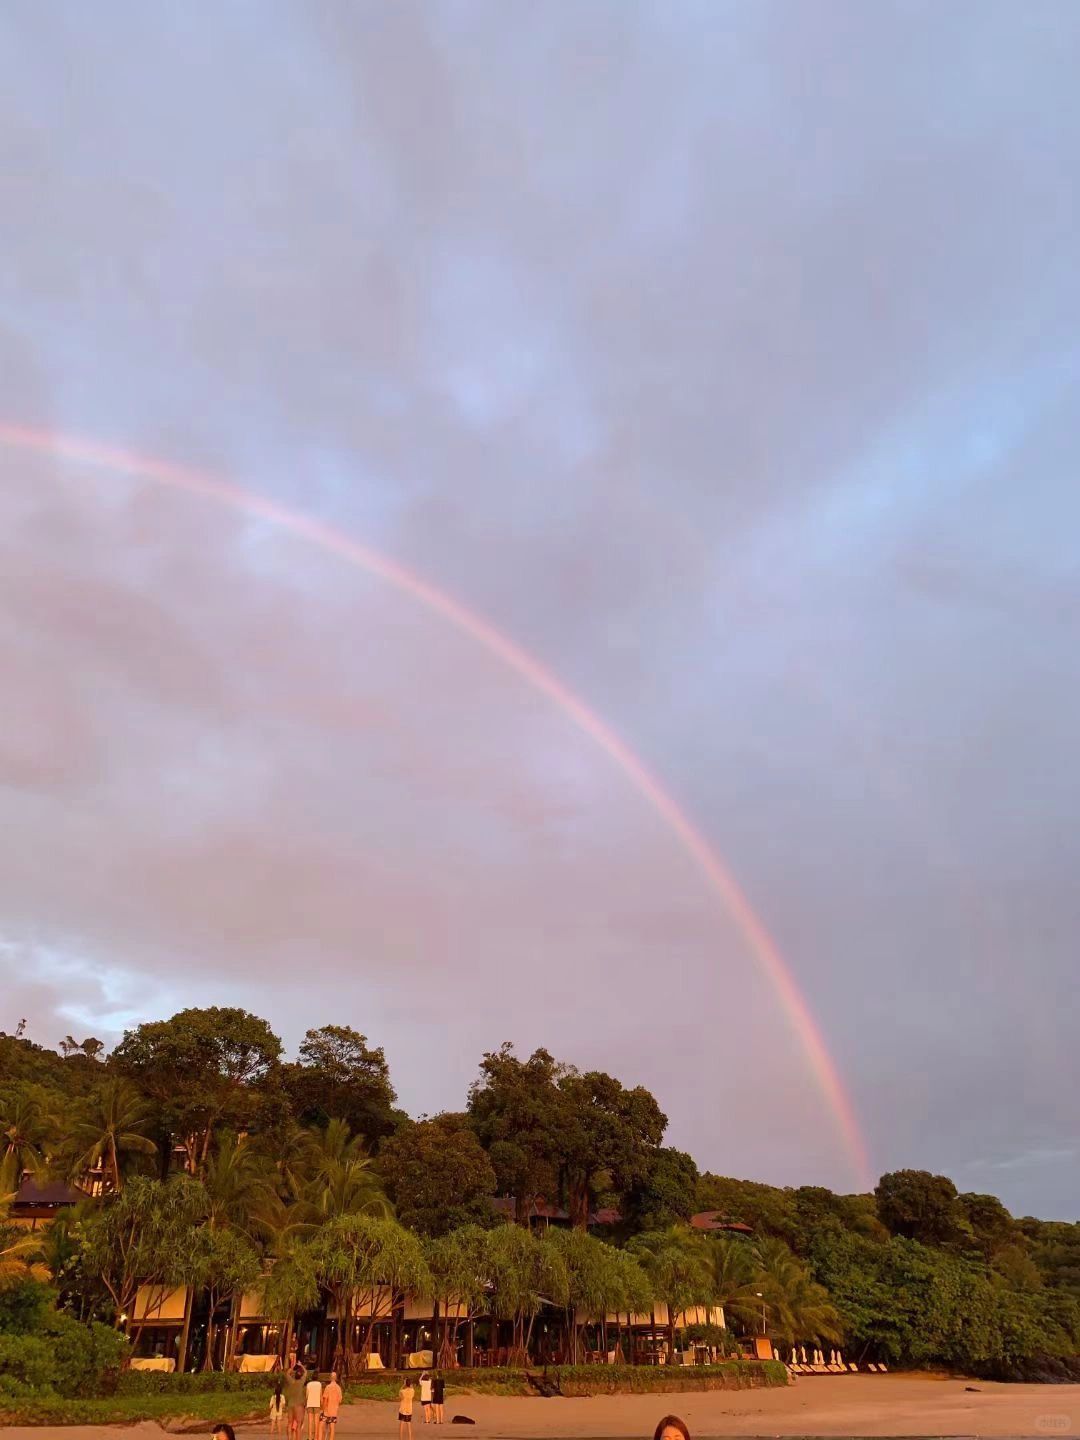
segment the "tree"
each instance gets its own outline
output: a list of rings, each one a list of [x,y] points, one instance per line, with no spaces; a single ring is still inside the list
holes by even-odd
[[[1017,1226],[1011,1214],[998,1198],[989,1195],[966,1192],[958,1197],[958,1208],[975,1246],[987,1262],[992,1261],[996,1255],[1007,1247],[1014,1247],[1018,1236]]]
[[[70,1124],[67,1147],[70,1157],[69,1171],[76,1181],[89,1171],[102,1167],[104,1188],[117,1192],[121,1189],[125,1162],[136,1156],[152,1157],[158,1149],[146,1133],[151,1123],[149,1107],[133,1086],[119,1076],[106,1077],[76,1110]]]
[[[297,1317],[319,1303],[319,1289],[315,1258],[310,1244],[292,1237],[278,1236],[275,1242],[273,1264],[263,1275],[259,1287],[264,1311],[268,1318],[283,1325],[279,1342],[279,1354],[283,1361],[289,1353]]]
[[[652,1094],[642,1086],[627,1090],[616,1078],[598,1071],[580,1074],[566,1066],[556,1082],[563,1101],[557,1148],[561,1182],[573,1226],[586,1230],[590,1213],[602,1191],[622,1193],[644,1182],[668,1123]]]
[[[186,1009],[165,1021],[147,1022],[126,1033],[109,1062],[121,1073],[131,1077],[160,1106],[164,1127],[185,1145],[188,1171],[195,1176],[205,1167],[214,1129],[222,1125],[237,1131],[251,1129],[257,1119],[266,1082],[276,1068],[282,1045],[265,1020],[234,1007],[212,1007],[204,1009]]]
[[[303,1124],[325,1126],[331,1117],[341,1118],[354,1134],[362,1136],[370,1150],[376,1149],[384,1136],[394,1133],[394,1105],[396,1100],[383,1048],[369,1047],[366,1036],[347,1026],[330,1025],[308,1030],[299,1049],[297,1062],[283,1067],[282,1082],[298,1118]]]
[[[429,1237],[444,1235],[461,1225],[492,1223],[491,1198],[498,1182],[491,1161],[463,1115],[443,1114],[404,1126],[382,1144],[376,1166],[386,1183],[400,1222]]]
[[[433,1284],[433,1300],[438,1306],[444,1323],[438,1361],[441,1368],[456,1368],[460,1326],[481,1314],[486,1304],[492,1267],[490,1238],[492,1231],[477,1225],[464,1225],[427,1242],[425,1256]]]
[[[32,1232],[27,1232],[12,1222],[9,1210],[11,1195],[0,1195],[0,1294],[30,1280],[43,1281],[48,1278],[48,1271],[38,1260],[41,1244],[41,1236]]]
[[[946,1177],[919,1170],[902,1170],[883,1175],[875,1190],[880,1220],[891,1233],[932,1245],[945,1243],[957,1238],[962,1215],[957,1203],[956,1185]]]
[[[688,1221],[697,1209],[698,1168],[691,1156],[673,1147],[660,1147],[648,1155],[644,1175],[628,1189],[623,1202],[624,1219],[635,1231],[663,1229],[681,1221]]]
[[[433,1286],[419,1238],[391,1219],[347,1213],[325,1224],[310,1243],[318,1281],[329,1291],[341,1321],[340,1344],[343,1373],[349,1374],[353,1351],[353,1315],[359,1313],[374,1316],[385,1312],[387,1299],[404,1290],[428,1294]],[[373,1327],[369,1324],[365,1344],[365,1354],[370,1349]],[[353,1308],[359,1300],[360,1311]]]
[[[550,1240],[538,1238],[524,1227],[507,1225],[491,1232],[489,1247],[492,1292],[491,1299],[492,1313],[496,1318],[512,1321],[514,1339],[510,1359],[510,1364],[527,1365],[535,1319],[544,1303],[564,1307],[568,1297],[568,1278],[564,1257]]]
[[[207,1294],[209,1303],[208,1324],[203,1364],[204,1371],[212,1370],[215,1317],[218,1307],[255,1288],[261,1274],[261,1266],[258,1253],[248,1238],[235,1230],[204,1224],[197,1229],[185,1248],[181,1271],[184,1281]]]
[[[297,1209],[306,1222],[317,1225],[327,1219],[362,1213],[385,1217],[393,1213],[385,1194],[380,1177],[365,1150],[362,1137],[352,1136],[346,1123],[339,1119],[332,1119],[325,1129],[314,1128],[310,1131],[306,1154],[301,1163],[305,1176]]]
[[[745,1224],[759,1234],[778,1236],[794,1244],[800,1229],[792,1191],[757,1182],[740,1180],[704,1172],[700,1178],[697,1197],[697,1208],[702,1211],[710,1210],[719,1212],[727,1221]]]
[[[78,1240],[83,1268],[89,1273],[98,1275],[113,1304],[115,1325],[119,1328],[133,1308],[140,1285],[160,1286],[184,1283],[185,1261],[194,1231],[205,1215],[206,1197],[202,1186],[182,1175],[163,1181],[133,1175],[121,1191],[107,1198],[80,1222]]]
[[[537,1201],[557,1194],[560,1175],[560,1142],[564,1107],[557,1083],[563,1069],[546,1050],[538,1048],[527,1061],[519,1060],[508,1042],[497,1051],[485,1053],[480,1068],[481,1074],[469,1090],[468,1114],[492,1163],[500,1192],[515,1197],[515,1219],[519,1225],[528,1225],[531,1211]]]
[[[17,1192],[24,1173],[28,1172],[39,1181],[47,1169],[47,1151],[54,1132],[54,1125],[45,1108],[45,1092],[40,1087],[23,1084],[0,1091],[0,1193]]]
[[[748,1240],[724,1236],[714,1236],[706,1242],[705,1253],[709,1271],[709,1304],[723,1308],[726,1324],[736,1321],[747,1329],[753,1329],[761,1308],[758,1292],[762,1289],[759,1284],[760,1262],[752,1244]]]
[[[627,1248],[639,1261],[648,1277],[654,1293],[667,1307],[670,1350],[674,1351],[677,1320],[688,1308],[709,1304],[712,1278],[704,1239],[687,1228],[675,1226],[663,1231],[647,1232],[632,1239]]]
[[[625,1272],[613,1259],[618,1253],[609,1245],[580,1230],[553,1230],[548,1237],[549,1242],[562,1257],[567,1279],[565,1307],[571,1343],[571,1363],[580,1364],[580,1339],[582,1324],[592,1323],[605,1326],[609,1310],[617,1312],[625,1290]]]
[[[565,1196],[574,1226],[586,1229],[590,1211],[602,1192],[627,1190],[645,1178],[650,1159],[663,1138],[666,1120],[653,1096],[642,1087],[629,1090],[604,1072],[582,1073],[555,1060],[548,1051],[539,1048],[523,1063],[508,1043],[484,1056],[480,1076],[469,1092],[469,1115],[490,1157],[501,1191],[515,1195],[517,1223],[526,1225],[536,1200]]]
[[[207,1200],[207,1224],[214,1229],[230,1228],[253,1235],[270,1223],[278,1204],[272,1177],[273,1173],[265,1158],[249,1140],[227,1131],[222,1134],[207,1160],[203,1182]]]
[[[840,1342],[843,1337],[843,1327],[838,1313],[824,1287],[814,1281],[808,1269],[782,1240],[769,1237],[758,1242],[755,1251],[759,1267],[757,1283],[773,1337],[791,1342],[797,1341]]]

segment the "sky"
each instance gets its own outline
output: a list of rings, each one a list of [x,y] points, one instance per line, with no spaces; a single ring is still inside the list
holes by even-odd
[[[1077,1015],[1080,936],[1080,523],[1079,10],[1070,3],[656,3],[227,3],[205,7],[12,3],[0,14],[0,423],[90,440],[216,473],[372,548],[456,599],[532,655],[633,749],[727,864],[806,998],[857,1117],[873,1175],[906,1165],[940,1171],[1025,1213],[1080,1219]],[[307,1026],[347,1022],[385,1048],[401,1102],[414,1115],[461,1107],[482,1053],[508,1040],[651,1087],[670,1119],[669,1139],[721,1174],[852,1189],[863,1182],[796,1030],[741,928],[650,800],[561,706],[414,596],[261,518],[167,486],[0,441],[0,1025],[52,1046],[69,1031],[105,1038],[189,1004],[239,1004],[269,1018],[291,1054]]]

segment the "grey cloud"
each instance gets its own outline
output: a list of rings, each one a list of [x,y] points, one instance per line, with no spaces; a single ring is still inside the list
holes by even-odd
[[[0,370],[6,414],[220,470],[384,549],[504,626],[616,724],[717,842],[790,960],[850,1086],[877,1163],[972,1167],[971,1157],[1076,1149],[1066,1101],[1078,1079],[1065,1002],[1075,989],[1077,767],[1075,339],[1080,313],[1072,60],[1080,34],[1070,5],[741,5],[437,6],[228,8],[209,23],[116,1],[94,12],[12,10],[0,23]],[[1,869],[0,934],[83,967],[86,1014],[238,995],[290,1033],[344,1011],[387,1045],[404,1098],[417,1109],[457,1103],[481,1049],[511,1034],[657,1085],[677,1140],[723,1171],[846,1184],[853,1180],[791,1035],[741,940],[647,805],[563,715],[407,599],[292,539],[190,498],[0,451],[0,655],[7,699],[0,744]],[[1001,1170],[1002,1195],[1020,1210],[1075,1211],[1075,1161]],[[25,1000],[46,1037],[60,1014],[48,985]],[[751,1112],[715,1103],[765,1073]]]

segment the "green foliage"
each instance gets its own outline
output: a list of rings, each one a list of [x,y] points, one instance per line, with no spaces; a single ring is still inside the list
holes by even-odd
[[[1044,1354],[1064,1356],[1076,1351],[1075,1311],[1047,1303],[1045,1296],[1019,1294],[983,1266],[951,1252],[898,1236],[880,1245],[852,1235],[828,1235],[815,1247],[814,1272],[828,1288],[856,1353],[866,1351],[895,1365],[918,1366],[936,1365],[990,1376],[1009,1373]]]
[[[462,1225],[493,1223],[491,1198],[496,1188],[496,1176],[490,1160],[464,1116],[444,1114],[400,1127],[381,1147],[376,1168],[384,1179],[401,1223],[425,1236],[441,1236]]]
[[[675,1223],[688,1220],[697,1210],[698,1167],[691,1156],[672,1147],[660,1147],[647,1156],[643,1174],[628,1189],[623,1200],[623,1214],[633,1231],[662,1229]]]
[[[367,1215],[348,1214],[337,1218],[324,1225],[310,1243],[310,1251],[318,1282],[334,1296],[339,1315],[348,1316],[355,1296],[363,1297],[360,1313],[377,1314],[377,1295],[384,1290],[431,1293],[432,1283],[421,1244],[417,1237],[394,1220]],[[351,1337],[351,1326],[345,1329]]]
[[[480,1076],[469,1091],[469,1114],[493,1163],[500,1191],[516,1196],[519,1223],[525,1221],[532,1203],[540,1198],[564,1197],[574,1225],[585,1229],[591,1209],[604,1194],[625,1194],[646,1180],[650,1163],[668,1123],[653,1096],[642,1087],[627,1090],[617,1079],[598,1071],[583,1073],[554,1059],[547,1050],[539,1049],[525,1062],[518,1059],[509,1043],[483,1057]]]
[[[5,1386],[4,1378],[0,1375],[0,1424],[31,1425],[50,1428],[74,1425],[131,1425],[141,1421],[164,1422],[177,1417],[200,1420],[199,1430],[206,1432],[211,1422],[220,1420],[262,1419],[266,1413],[266,1400],[242,1392],[177,1395],[163,1394],[113,1396],[98,1399],[64,1398],[54,1392],[44,1391],[27,1397]]]
[[[469,1091],[469,1113],[494,1168],[500,1192],[515,1195],[519,1221],[524,1222],[535,1199],[557,1195],[559,1188],[559,1132],[561,1120],[557,1083],[561,1068],[547,1050],[539,1049],[526,1061],[519,1060],[508,1043],[484,1056],[480,1067],[481,1075]]]
[[[156,1371],[138,1371],[130,1370],[120,1374],[115,1393],[120,1396],[174,1395],[181,1396],[196,1394],[253,1393],[260,1397],[263,1391],[272,1392],[282,1378],[280,1374],[268,1373],[241,1373],[234,1371],[193,1371],[172,1374]]]
[[[99,1323],[84,1325],[54,1308],[52,1294],[43,1286],[30,1283],[5,1297],[0,1312],[0,1380],[10,1393],[26,1397],[45,1390],[61,1396],[80,1396],[106,1393],[115,1382],[129,1347],[125,1338],[112,1329]]]
[[[793,1192],[757,1182],[738,1180],[705,1172],[700,1178],[697,1191],[697,1210],[718,1210],[727,1220],[749,1225],[756,1233],[782,1238],[793,1244],[797,1241],[800,1229]]]
[[[109,1061],[116,1070],[132,1079],[158,1105],[165,1129],[186,1144],[192,1174],[204,1168],[215,1126],[247,1131],[257,1124],[265,1084],[274,1072],[281,1053],[281,1042],[264,1020],[234,1006],[184,1010],[165,1021],[147,1022],[126,1033]]]
[[[628,1393],[668,1393],[692,1391],[787,1386],[789,1379],[786,1367],[778,1362],[766,1361],[727,1360],[716,1365],[684,1367],[679,1366],[647,1367],[621,1365],[609,1366],[562,1366],[547,1369],[546,1378],[565,1396]]]
[[[156,1155],[157,1147],[148,1134],[151,1124],[150,1108],[135,1087],[118,1075],[106,1075],[65,1121],[64,1140],[68,1172],[76,1180],[90,1170],[101,1167],[106,1185],[115,1192],[122,1188],[123,1176],[133,1160],[147,1159]]]
[[[425,1258],[432,1278],[434,1298],[440,1301],[444,1314],[452,1312],[456,1321],[473,1317],[481,1313],[487,1298],[487,1288],[492,1272],[491,1230],[471,1224],[429,1241],[425,1247]]]
[[[903,1170],[883,1175],[875,1190],[879,1219],[892,1234],[932,1245],[958,1240],[963,1232],[963,1211],[959,1204],[956,1187],[947,1177],[917,1170]]]
[[[668,1306],[672,1322],[677,1315],[691,1307],[711,1303],[712,1276],[707,1240],[689,1229],[676,1226],[664,1231],[649,1232],[633,1238],[628,1247],[631,1254],[639,1261],[651,1284],[654,1294]]]
[[[369,1047],[366,1037],[348,1026],[329,1025],[307,1031],[296,1062],[282,1067],[281,1082],[297,1118],[303,1123],[325,1126],[333,1116],[343,1120],[353,1133],[362,1137],[369,1149],[377,1148],[382,1138],[395,1130],[394,1107],[396,1099],[383,1049]]]
[[[80,1221],[74,1239],[84,1271],[98,1275],[118,1315],[131,1312],[140,1284],[182,1284],[193,1231],[206,1213],[206,1194],[200,1183],[179,1175],[165,1182],[134,1175],[119,1194],[107,1198]]]

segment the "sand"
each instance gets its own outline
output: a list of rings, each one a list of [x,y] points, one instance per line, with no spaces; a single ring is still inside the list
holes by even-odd
[[[603,1440],[627,1437],[650,1440],[658,1418],[671,1411],[684,1417],[695,1440],[713,1436],[941,1436],[1032,1437],[1080,1435],[1080,1386],[999,1385],[959,1379],[901,1375],[803,1378],[786,1389],[601,1397],[578,1399],[509,1398],[477,1395],[453,1398],[447,1406],[447,1421],[455,1414],[469,1415],[477,1422],[474,1426],[446,1425],[441,1440]],[[395,1405],[368,1402],[343,1408],[338,1437],[369,1436],[397,1440]],[[68,1440],[161,1440],[162,1430],[154,1423],[129,1427],[71,1427],[59,1432]],[[4,1431],[4,1440],[41,1440],[43,1429],[17,1428]],[[270,1434],[267,1424],[238,1426],[240,1440],[260,1440]],[[416,1422],[413,1440],[435,1440],[437,1430]]]

